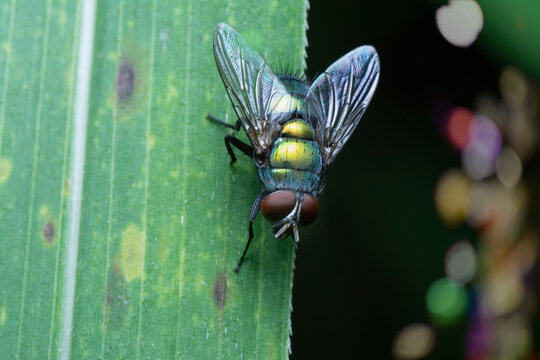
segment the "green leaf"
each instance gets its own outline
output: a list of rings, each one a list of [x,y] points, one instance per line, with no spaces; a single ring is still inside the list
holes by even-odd
[[[11,0],[0,3],[0,347],[5,358],[38,359],[118,359],[279,359],[288,358],[294,246],[291,241],[276,241],[263,218],[256,221],[254,242],[239,275],[232,272],[246,243],[250,207],[261,186],[251,159],[243,156],[231,167],[222,139],[230,131],[205,119],[207,112],[233,123],[235,116],[215,67],[212,50],[213,31],[218,22],[229,22],[274,66],[284,62],[302,66],[304,55],[306,6],[305,0],[229,1],[160,0],[122,1]]]

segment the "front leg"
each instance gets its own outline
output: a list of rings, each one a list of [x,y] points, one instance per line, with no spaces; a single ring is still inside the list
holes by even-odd
[[[237,264],[234,269],[234,273],[238,273],[247,252],[250,246],[252,240],[254,236],[253,229],[253,224],[256,218],[261,206],[262,200],[270,193],[264,188],[258,195],[256,199],[253,204],[250,214],[249,223],[249,233],[248,240],[245,247],[243,252]]]

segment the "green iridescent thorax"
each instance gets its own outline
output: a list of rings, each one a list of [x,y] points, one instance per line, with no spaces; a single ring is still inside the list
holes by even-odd
[[[302,81],[295,77],[290,75],[278,75],[281,82],[285,87],[287,91],[290,95],[299,99],[304,99],[308,93],[309,89],[309,85],[306,82]]]

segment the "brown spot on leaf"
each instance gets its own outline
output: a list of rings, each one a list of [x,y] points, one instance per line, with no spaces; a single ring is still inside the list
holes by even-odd
[[[122,269],[120,265],[119,254],[117,253],[114,258],[113,261],[112,268],[112,272],[113,270],[115,274],[121,277],[123,277]]]
[[[108,274],[106,286],[103,295],[105,322],[105,326],[110,329],[118,329],[123,327],[129,310],[131,301],[126,286],[126,282],[122,273],[119,264],[118,255],[115,257],[111,266],[108,270]]]
[[[222,271],[217,277],[214,286],[213,296],[213,300],[216,306],[222,310],[223,310],[226,301],[227,283],[226,273]]]
[[[42,229],[41,233],[42,233],[45,243],[49,246],[53,244],[54,239],[56,230],[55,227],[54,222],[50,219],[49,219]]]
[[[116,93],[117,101],[121,102],[125,102],[129,100],[134,90],[135,82],[135,72],[133,67],[128,60],[124,60],[119,66],[117,72],[116,89]]]

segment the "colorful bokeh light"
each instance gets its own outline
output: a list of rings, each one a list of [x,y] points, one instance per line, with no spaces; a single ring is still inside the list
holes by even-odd
[[[421,323],[413,323],[405,327],[397,334],[392,347],[392,351],[395,358],[401,360],[419,359],[424,357],[430,353],[433,349],[436,341],[436,335],[432,326]]]
[[[431,284],[427,291],[426,298],[426,305],[429,313],[434,324],[441,326],[448,326],[454,324],[462,318],[465,312],[467,301],[467,291],[463,285],[448,278],[442,278]]]
[[[450,143],[460,151],[465,149],[470,143],[470,130],[474,120],[474,115],[469,109],[462,107],[457,107],[452,110],[449,116],[447,122],[447,136]]]
[[[471,281],[476,274],[478,263],[478,258],[473,246],[468,241],[459,241],[452,245],[448,251],[445,258],[445,272],[447,277],[459,283],[465,284]]]
[[[438,9],[435,14],[437,26],[440,32],[445,39],[454,46],[463,47],[467,47],[474,43],[482,29],[484,22],[482,10],[476,1],[472,0],[450,0],[448,5],[443,6]]]
[[[440,217],[449,226],[458,226],[466,217],[468,212],[469,202],[469,195],[471,184],[470,180],[466,177],[462,171],[458,170],[449,170],[440,178],[437,184],[435,192],[435,204]]]
[[[522,166],[521,161],[518,155],[513,150],[509,148],[505,148],[501,153],[497,160],[496,165],[496,175],[499,180],[504,186],[508,188],[512,188],[517,185],[521,177],[522,171]]]
[[[464,169],[471,178],[478,180],[485,178],[493,174],[494,171],[495,161],[501,150],[502,144],[502,137],[496,125],[487,117],[480,115],[474,117],[474,120],[469,129],[469,136],[470,142],[462,154],[462,161]]]
[[[530,218],[535,205],[531,203],[531,185],[538,181],[522,180],[526,175],[526,165],[538,153],[540,108],[538,104],[540,88],[516,68],[506,66],[501,73],[499,84],[502,99],[487,93],[478,96],[473,110],[463,107],[452,107],[444,113],[438,111],[437,125],[444,124],[444,138],[461,153],[462,169],[451,169],[443,174],[436,185],[435,202],[441,220],[448,226],[456,226],[465,223],[476,232],[478,243],[474,248],[468,241],[459,241],[450,247],[445,258],[445,271],[447,278],[438,280],[429,287],[425,300],[434,325],[445,326],[458,322],[469,303],[471,315],[468,326],[466,356],[468,360],[533,358],[532,321],[536,308],[533,281],[538,262],[539,235],[531,224],[537,221]],[[439,107],[440,98],[433,103],[434,108]]]

